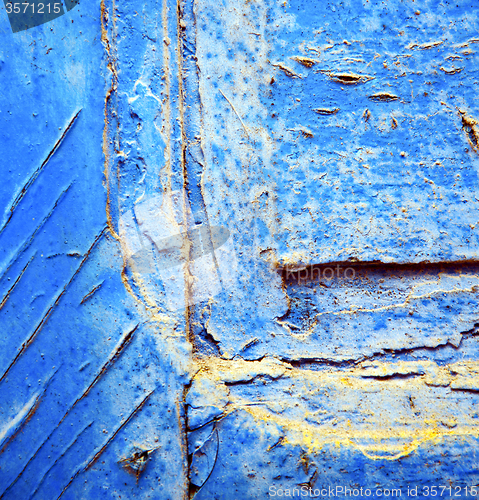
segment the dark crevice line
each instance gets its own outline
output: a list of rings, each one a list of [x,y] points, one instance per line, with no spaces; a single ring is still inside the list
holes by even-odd
[[[36,254],[36,251],[35,253],[30,259],[25,266],[13,284],[10,288],[6,293],[4,297],[0,303],[0,310],[2,309],[9,298],[11,294],[21,279],[23,275],[33,260]]]
[[[20,421],[17,426],[17,428],[11,436],[7,438],[1,445],[0,454],[4,452],[8,446],[31,419],[38,409],[40,405],[41,401],[54,377],[59,369],[58,367],[48,379],[40,394],[36,397],[32,405],[29,409],[24,417]]]
[[[184,100],[186,95],[191,99],[195,98],[199,104],[199,108],[192,108],[182,103],[182,123],[184,127],[184,176],[185,182],[184,186],[195,223],[201,222],[203,229],[201,233],[202,246],[214,249],[214,240],[200,179],[204,169],[204,151],[197,138],[201,136],[201,127],[203,119],[201,113],[202,106],[198,83],[199,70],[196,55],[197,20],[193,2],[189,0],[177,7],[178,46],[180,64],[178,77],[181,82],[183,91],[182,95]],[[188,339],[192,345],[194,352],[201,352],[204,348],[210,349],[219,355],[219,349],[213,344],[205,329],[198,330],[197,325],[202,323],[197,318],[199,309],[188,303],[188,307],[190,324],[188,332]],[[211,255],[219,284],[222,290],[225,290],[224,279],[214,250]],[[183,25],[187,27],[183,28],[181,22],[185,21]]]
[[[75,443],[85,430],[89,428],[93,424],[93,420],[79,432],[74,439],[68,446],[64,451],[54,462],[43,475],[39,483],[35,489],[32,493],[29,498],[33,498],[50,471],[56,464],[66,453]],[[45,439],[30,458],[26,464],[20,472],[0,496],[0,500],[1,500],[8,491],[15,485],[18,480],[23,474],[32,461],[33,461],[43,447],[45,443],[49,440],[54,431],[51,432],[49,436]]]
[[[373,359],[366,356],[362,356],[358,358],[347,359],[341,360],[333,360],[319,357],[305,358],[290,359],[286,358],[278,358],[281,362],[291,366],[293,368],[304,368],[308,366],[318,366],[331,367],[336,369],[341,368],[349,368],[353,367],[357,365],[363,361]]]
[[[104,282],[102,282],[96,286],[81,299],[80,305],[82,305],[94,295],[102,286]]]
[[[4,380],[12,368],[19,359],[33,342],[46,323],[47,323],[52,313],[57,306],[61,299],[67,291],[82,268],[89,258],[91,252],[106,231],[105,227],[97,236],[77,268],[71,278],[63,288],[53,303],[46,312],[33,332],[23,343],[15,357],[1,377],[0,382]]]
[[[102,447],[93,457],[84,468],[84,471],[86,471],[92,467],[103,453],[109,445],[119,433],[131,420],[144,406],[155,390],[151,390],[145,397],[135,408],[130,414],[127,418],[117,429],[104,445]]]
[[[384,381],[399,380],[406,380],[421,377],[426,373],[393,373],[395,374],[383,375],[361,375],[361,378],[368,380]]]
[[[435,262],[427,261],[416,263],[385,263],[378,261],[363,262],[353,261],[337,261],[325,263],[304,265],[278,266],[276,269],[278,273],[282,274],[283,278],[293,281],[305,280],[301,274],[306,271],[307,275],[306,278],[311,281],[314,279],[315,271],[321,276],[323,270],[328,269],[339,270],[352,269],[356,272],[391,272],[396,271],[400,273],[411,272],[416,273],[420,271],[429,272],[437,272],[445,270],[464,268],[469,266],[472,270],[479,271],[479,260],[469,259],[465,260],[447,261],[439,261]]]
[[[93,425],[93,421],[88,424],[76,435],[74,439],[67,447],[63,452],[54,462],[47,470],[43,475],[40,481],[34,491],[30,494],[29,500],[33,498],[47,477],[49,473],[53,468],[63,457],[68,451],[78,440],[85,431]]]
[[[216,466],[219,454],[219,436],[218,431],[215,424],[214,431],[213,429],[212,434],[215,433],[216,437],[216,442],[217,444],[215,458],[213,465],[207,477],[200,487],[198,488],[193,485],[190,479],[190,499],[193,500],[199,493],[203,488],[210,478]]]
[[[65,486],[60,494],[56,499],[59,500],[63,496],[66,491],[71,485],[77,476],[91,468],[109,445],[119,433],[144,406],[150,397],[154,393],[154,389],[146,395],[144,399],[140,402],[128,417],[117,429],[107,441],[93,457],[87,464],[77,470],[70,479],[66,486]]]
[[[422,346],[408,347],[396,349],[389,349],[385,348],[378,352],[368,355],[362,355],[355,358],[351,358],[340,360],[335,360],[317,357],[292,359],[284,358],[278,358],[281,362],[289,365],[293,368],[304,369],[308,369],[308,367],[331,367],[336,369],[341,368],[351,368],[356,366],[365,361],[376,361],[393,356],[397,357],[401,355],[416,354],[421,351],[428,352],[436,352],[450,347],[456,351],[460,349],[463,339],[469,337],[475,337],[479,336],[479,323],[475,323],[474,327],[467,331],[461,332],[461,339],[457,346],[448,341],[442,344],[435,346]],[[376,378],[385,378],[383,377],[373,377]],[[417,376],[421,376],[419,373]]]
[[[18,434],[28,422],[36,412],[39,407],[44,393],[40,393],[35,399],[33,404],[26,414],[19,423],[16,430],[10,437],[5,440],[1,449],[0,450],[0,454],[3,453],[10,443]]]
[[[46,165],[58,149],[62,143],[64,139],[73,126],[78,117],[82,110],[81,108],[74,116],[70,121],[66,128],[49,153],[46,158],[40,166],[33,173],[27,181],[23,187],[20,192],[16,197],[9,209],[9,214],[7,220],[3,226],[0,230],[1,235],[11,220],[13,215],[16,208],[27,193],[29,189],[35,181]]]
[[[34,453],[27,462],[23,468],[15,478],[0,496],[0,500],[5,497],[4,496],[15,484],[18,480],[23,474],[29,465],[35,458],[36,457],[43,446],[48,440],[50,438],[51,434],[40,444],[40,445]]]
[[[20,472],[16,477],[4,491],[0,496],[1,500],[4,496],[14,485],[23,474],[29,465],[35,458],[46,443],[50,438],[53,433],[53,431],[47,437],[40,445],[34,453],[27,462],[26,464]]]
[[[117,347],[113,350],[108,359],[103,365],[97,374],[94,379],[83,393],[72,405],[67,411],[63,417],[57,425],[57,427],[61,424],[73,408],[77,404],[85,398],[90,392],[93,387],[100,379],[104,374],[116,361],[121,355],[128,345],[132,342],[135,333],[141,324],[139,322],[135,327],[124,335],[122,337]]]
[[[199,108],[186,107],[184,120],[186,127],[186,137],[187,143],[185,161],[186,169],[190,177],[196,176],[197,182],[191,182],[189,186],[189,194],[195,198],[191,202],[192,212],[201,214],[206,229],[205,234],[208,246],[214,249],[211,227],[200,179],[204,173],[205,167],[204,151],[200,140],[194,153],[191,145],[197,142],[197,137],[201,137],[204,123],[202,110],[203,106],[199,89],[199,68],[197,56],[197,22],[194,1],[188,0],[183,6],[182,18],[188,28],[180,29],[182,40],[181,55],[185,72],[185,89],[188,96],[198,102]],[[222,290],[225,288],[215,251],[211,255]]]
[[[38,453],[50,439],[65,419],[71,412],[77,404],[87,396],[93,387],[110,366],[115,362],[124,350],[131,342],[133,335],[140,325],[138,324],[130,331],[123,336],[119,344],[110,355],[106,363],[102,367],[94,379],[80,397],[76,399],[74,403],[69,407],[61,419],[49,435],[43,442],[35,454],[20,473],[18,477],[22,475],[28,464]]]
[[[285,436],[283,435],[281,436],[280,436],[278,440],[272,445],[268,447],[266,451],[269,452],[276,448],[278,446],[282,445],[285,439]]]
[[[34,239],[36,235],[45,224],[50,218],[66,195],[71,187],[74,186],[72,182],[66,189],[64,189],[56,200],[52,208],[36,228],[33,233],[23,244],[11,259],[4,272],[0,276],[1,281],[16,261],[26,248],[31,244]]]

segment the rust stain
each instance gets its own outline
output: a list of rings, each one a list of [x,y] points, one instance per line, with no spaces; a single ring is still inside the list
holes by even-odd
[[[291,57],[291,58],[304,66],[308,68],[310,68],[315,65],[318,61],[317,61],[314,59],[302,56],[293,56],[295,57]]]
[[[328,71],[321,71],[327,74],[332,81],[346,85],[353,85],[366,82],[375,79],[371,76],[352,73],[335,73]]]
[[[458,110],[461,117],[463,130],[466,134],[468,141],[473,150],[477,153],[479,153],[479,128],[477,120],[474,119],[466,114],[466,112],[462,110]]]
[[[369,96],[369,99],[374,101],[381,102],[389,102],[396,101],[400,98],[399,97],[393,94],[384,92],[379,92]]]
[[[334,109],[326,108],[317,108],[312,110],[315,112],[321,115],[334,115],[338,113],[340,109],[338,108],[332,108]]]
[[[274,66],[277,67],[283,71],[286,75],[292,78],[302,78],[302,76],[296,73],[290,68],[284,64],[280,62],[276,63],[271,63],[273,67]]]

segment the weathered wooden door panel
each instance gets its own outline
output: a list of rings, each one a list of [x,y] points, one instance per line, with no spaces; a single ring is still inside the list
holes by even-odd
[[[122,249],[108,225],[104,171],[110,131],[104,122],[109,81],[101,5],[87,0],[69,13],[47,24],[13,35],[2,12],[0,62],[2,182],[1,193],[2,219],[0,233],[1,296],[0,375],[0,495],[4,498],[158,498],[158,490],[164,498],[181,498],[186,486],[186,462],[182,452],[181,422],[184,367],[173,358],[183,358],[168,347],[175,335],[173,326],[166,324],[162,336],[124,286]]]
[[[83,2],[56,19],[23,32],[12,33],[6,15],[1,20],[1,140],[4,180],[0,188],[3,218],[0,233],[1,342],[0,359],[0,496],[7,498],[186,498],[257,499],[275,496],[348,496],[344,488],[364,488],[357,496],[380,495],[378,489],[399,489],[405,497],[417,486],[419,496],[433,495],[429,486],[444,486],[441,496],[473,496],[478,474],[475,448],[478,436],[476,403],[478,386],[477,313],[478,298],[477,227],[478,108],[476,95],[478,30],[476,5],[463,2],[226,2],[161,0],[142,2]]]

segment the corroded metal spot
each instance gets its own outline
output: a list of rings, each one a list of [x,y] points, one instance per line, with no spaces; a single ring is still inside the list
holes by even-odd
[[[128,472],[136,476],[136,480],[138,483],[139,477],[146,468],[149,458],[152,453],[159,448],[148,449],[144,449],[140,447],[133,447],[128,457],[121,459],[118,463]]]
[[[462,124],[463,129],[467,136],[468,141],[472,148],[475,152],[479,152],[479,131],[478,122],[469,116],[463,111],[459,110],[461,116]]]

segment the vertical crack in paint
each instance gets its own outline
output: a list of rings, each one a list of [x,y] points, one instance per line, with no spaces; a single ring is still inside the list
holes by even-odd
[[[186,249],[187,261],[184,267],[185,321],[185,333],[187,341],[193,346],[195,341],[192,337],[191,312],[192,286],[193,278],[190,267],[191,261],[192,243],[189,236],[189,214],[187,209],[189,205],[188,192],[188,175],[186,159],[186,140],[184,104],[185,99],[183,81],[183,47],[182,14],[181,0],[177,0],[176,11],[177,48],[178,66],[178,90],[179,96],[178,103],[181,133],[181,170],[183,177],[183,220],[185,229],[184,234],[183,245]],[[181,447],[182,453],[183,476],[185,479],[184,496],[185,500],[188,498],[189,471],[188,460],[187,425],[186,417],[187,407],[186,409],[185,393],[183,389],[181,405],[177,401],[177,406]]]
[[[111,107],[113,106],[111,101],[114,100],[114,106],[116,109],[116,92],[118,84],[118,74],[116,64],[115,48],[110,43],[110,27],[108,11],[105,6],[105,0],[101,0],[101,39],[106,51],[107,57],[107,67],[110,73],[110,85],[107,91],[105,99],[104,116],[103,141],[104,167],[104,173],[107,193],[106,210],[107,223],[111,233],[118,241],[119,239],[112,217],[112,201],[110,175],[112,151],[111,143],[112,143],[110,124],[112,117]],[[112,1],[112,20],[113,28],[112,39],[115,40],[115,2]]]

